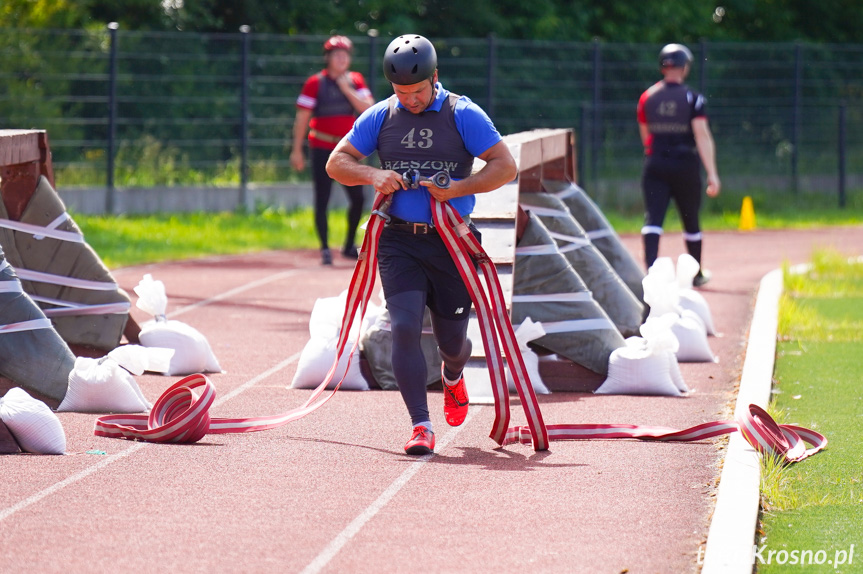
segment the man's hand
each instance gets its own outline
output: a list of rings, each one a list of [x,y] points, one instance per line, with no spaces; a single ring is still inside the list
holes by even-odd
[[[460,196],[457,190],[457,182],[453,180],[447,189],[437,187],[432,181],[426,180],[419,183],[419,184],[427,189],[432,196],[437,200],[441,202]]]
[[[389,195],[401,189],[405,189],[402,175],[394,171],[378,169],[372,176],[371,183],[375,191],[385,195]]]
[[[295,147],[290,156],[290,162],[293,169],[299,172],[303,171],[305,167],[305,159],[302,150]]]
[[[708,183],[706,191],[707,196],[713,198],[719,195],[721,190],[721,184],[720,180],[718,176],[708,177]]]
[[[351,81],[350,72],[346,72],[334,79],[338,87],[344,92],[347,90],[353,90],[353,86]]]

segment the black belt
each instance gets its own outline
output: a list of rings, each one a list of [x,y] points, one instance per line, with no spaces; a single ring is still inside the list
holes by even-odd
[[[437,234],[438,233],[435,227],[423,222],[408,222],[398,218],[392,217],[390,222],[386,226],[387,229],[393,229],[401,232],[405,232],[417,235]]]

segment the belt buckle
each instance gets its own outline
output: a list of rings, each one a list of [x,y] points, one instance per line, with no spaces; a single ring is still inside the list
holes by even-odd
[[[413,234],[428,234],[428,224],[417,222],[413,222]]]

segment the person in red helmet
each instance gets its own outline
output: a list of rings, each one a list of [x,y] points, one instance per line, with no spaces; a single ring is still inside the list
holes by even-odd
[[[693,55],[686,46],[679,44],[668,44],[661,51],[658,59],[663,78],[644,92],[638,101],[637,116],[641,139],[645,149],[645,160],[642,178],[642,188],[645,205],[645,222],[642,231],[646,267],[650,268],[658,256],[660,238],[664,220],[670,201],[674,199],[682,221],[687,252],[701,264],[702,240],[699,218],[702,185],[699,161],[703,164],[707,177],[706,195],[713,198],[720,193],[721,185],[716,165],[714,141],[709,127],[704,96],[691,90],[684,82],[690,70]],[[710,275],[702,267],[693,281],[694,286],[699,287],[709,280]]]
[[[308,132],[311,166],[315,195],[314,213],[315,225],[321,248],[321,258],[324,265],[332,265],[332,255],[329,248],[327,219],[332,180],[326,173],[326,164],[330,154],[342,137],[350,131],[356,117],[374,103],[372,95],[361,73],[350,71],[353,43],[346,36],[333,36],[324,43],[326,68],[307,79],[297,100],[297,111],[293,131],[293,146],[290,158],[291,166],[301,172],[305,167],[303,144]],[[347,236],[341,253],[346,257],[355,259],[357,255],[355,237],[362,213],[364,198],[363,186],[344,186],[349,199]]]

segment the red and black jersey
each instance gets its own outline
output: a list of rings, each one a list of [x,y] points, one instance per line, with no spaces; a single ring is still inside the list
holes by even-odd
[[[704,96],[693,91],[686,84],[669,83],[661,80],[644,92],[639,99],[637,111],[638,122],[647,126],[649,133],[645,151],[647,155],[659,154],[672,156],[696,153],[695,141],[691,125],[693,119],[706,116]]]
[[[327,71],[323,71],[307,79],[297,100],[298,107],[312,110],[313,114],[310,123],[309,141],[311,146],[329,149],[334,149],[338,141],[350,131],[356,117],[356,113],[348,99],[341,91],[334,80],[328,76]],[[362,75],[357,72],[350,72],[351,81],[360,98],[372,95]]]

